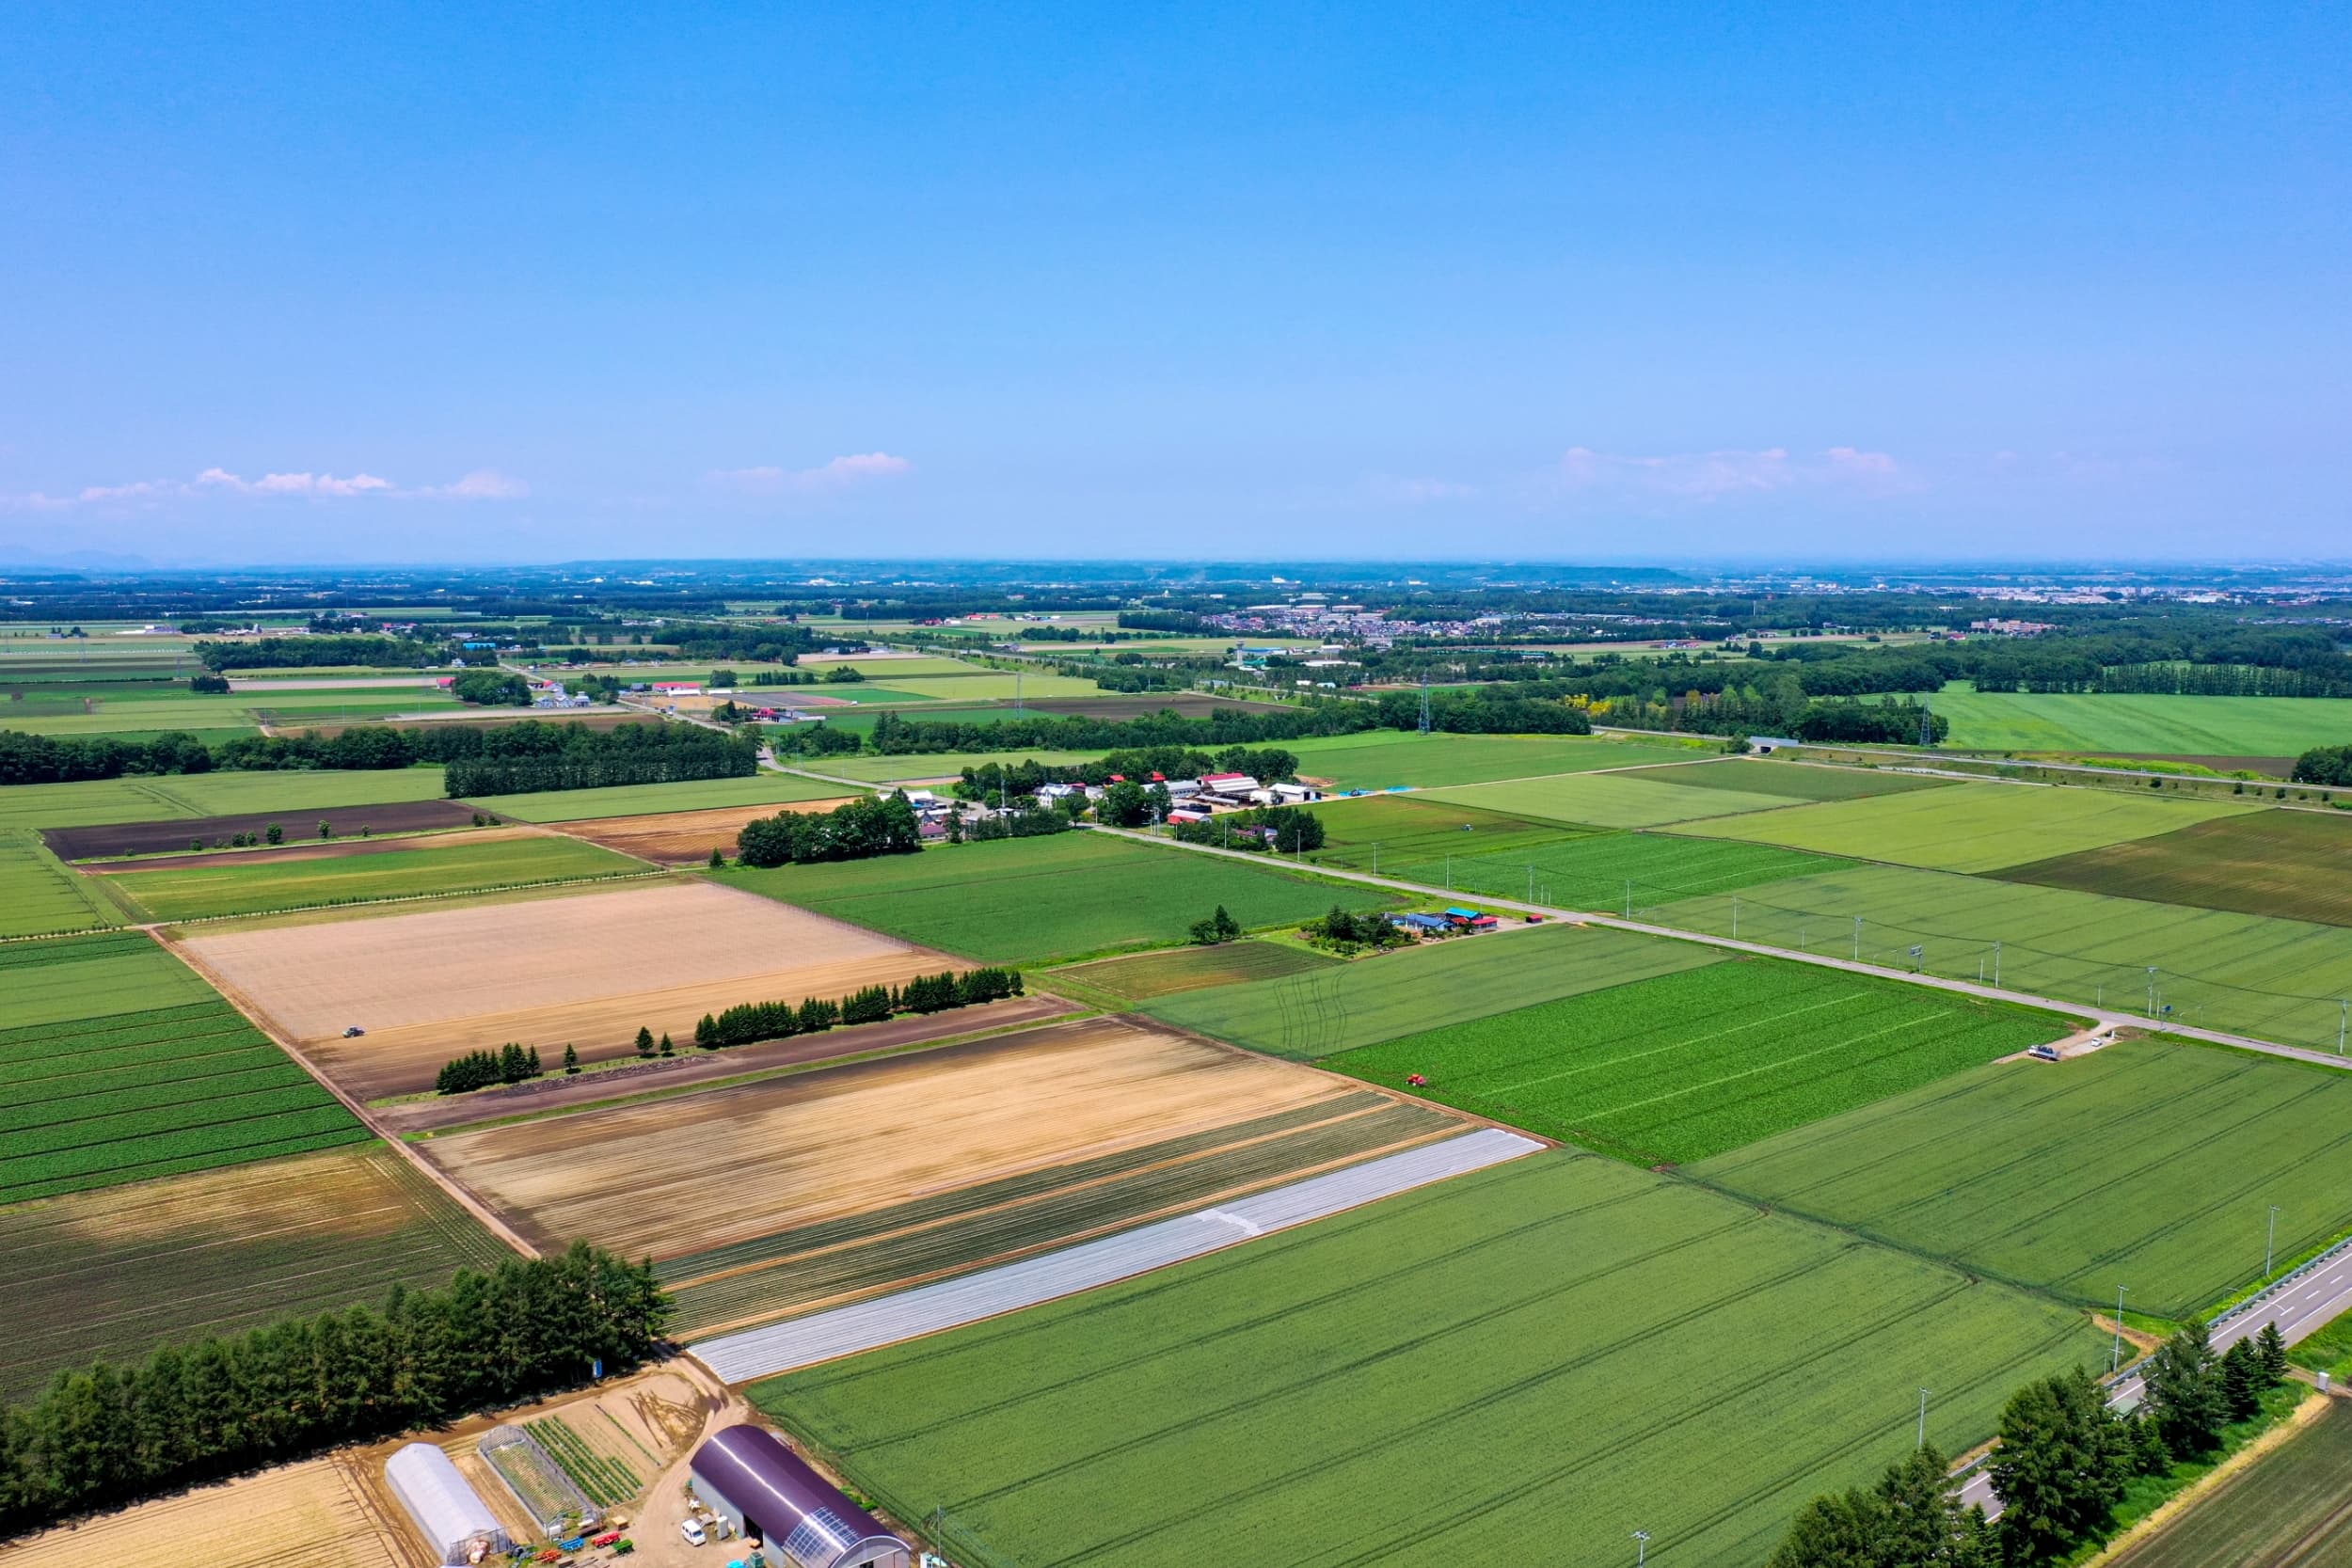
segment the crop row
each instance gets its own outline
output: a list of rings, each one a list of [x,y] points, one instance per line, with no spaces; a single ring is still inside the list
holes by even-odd
[[[31,1155],[119,1143],[143,1143],[152,1135],[223,1124],[233,1124],[319,1108],[331,1109],[338,1117],[349,1115],[296,1066],[280,1058],[282,1069],[269,1070],[274,1081],[248,1087],[239,1083],[208,1099],[177,1094],[159,1098],[153,1090],[138,1091],[139,1103],[128,1110],[113,1110],[68,1120],[45,1121],[10,1132],[9,1156]]]
[[[196,1129],[146,1140],[120,1152],[138,1156],[111,1166],[92,1158],[94,1150],[0,1159],[0,1204],[238,1164],[368,1141],[372,1135],[335,1106],[333,1119],[314,1114],[283,1117],[251,1127],[243,1124]]]
[[[127,931],[59,939],[0,943],[0,972],[79,962],[142,952],[156,952],[154,942],[143,933]]]
[[[640,1484],[633,1471],[621,1461],[595,1452],[562,1416],[550,1416],[527,1423],[526,1429],[539,1438],[556,1463],[599,1507],[609,1507],[628,1501],[635,1496]]]
[[[310,1083],[307,1073],[266,1042],[260,1047],[206,1058],[189,1066],[200,1070],[147,1069],[140,1080],[89,1087],[76,1085],[72,1092],[0,1104],[0,1135],[39,1132],[38,1147],[66,1148],[74,1129],[159,1106],[215,1109],[260,1091]]]
[[[245,1023],[243,1019],[222,1002],[208,1000],[182,1006],[0,1030],[0,1066],[28,1060],[45,1060],[75,1056],[83,1053],[165,1042]]]
[[[9,1092],[30,1089],[34,1085],[103,1081],[110,1074],[183,1061],[193,1061],[256,1047],[277,1048],[242,1020],[224,1019],[202,1025],[200,1032],[183,1037],[50,1057],[38,1057],[0,1066],[0,1084],[13,1086]]]

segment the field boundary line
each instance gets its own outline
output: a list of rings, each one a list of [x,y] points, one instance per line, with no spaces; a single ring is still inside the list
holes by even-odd
[[[334,1098],[362,1126],[376,1143],[392,1149],[488,1229],[525,1258],[538,1258],[543,1254],[477,1196],[398,1137],[390,1135],[369,1108],[330,1079],[308,1054],[279,1034],[252,1002],[193,955],[150,927],[141,929],[168,955],[194,972]]]

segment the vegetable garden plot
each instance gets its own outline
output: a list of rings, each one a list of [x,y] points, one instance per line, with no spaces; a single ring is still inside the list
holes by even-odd
[[[1644,1164],[1698,1160],[2062,1037],[2073,1027],[2052,1016],[1832,971],[1762,960],[1734,960],[1610,989],[1350,1052],[1325,1062],[1334,1069],[1402,1089],[1415,1073],[1427,1081],[1411,1091],[1486,1117]]]
[[[356,1147],[134,1183],[0,1207],[0,1252],[10,1263],[0,1275],[0,1315],[10,1326],[8,1349],[0,1356],[0,1399],[29,1396],[56,1370],[104,1356],[119,1363],[138,1359],[158,1343],[239,1330],[292,1314],[379,1301],[391,1283],[442,1286],[459,1266],[490,1267],[508,1251],[398,1153],[377,1147]]]
[[[1149,1002],[1143,1010],[1173,1024],[1281,1056],[1308,1060],[1403,1036],[1640,979],[1722,961],[1723,954],[1708,947],[1607,928],[1565,926],[1454,938],[1286,977],[1184,993]]]
[[[967,1560],[1154,1568],[1222,1560],[1242,1540],[1252,1555],[1285,1563],[1515,1560],[1538,1537],[1607,1543],[1638,1519],[1666,1561],[1761,1561],[1804,1497],[1869,1479],[1911,1444],[1917,1386],[1936,1387],[1929,1435],[1955,1451],[1986,1437],[2013,1385],[2097,1354],[2101,1341],[2074,1314],[2020,1293],[1595,1157],[1562,1153],[1518,1160],[1063,1301],[755,1385],[752,1397],[900,1516],[946,1509],[950,1551]]]
[[[1923,868],[1979,873],[2159,833],[2255,808],[2224,800],[2150,798],[2111,790],[1988,783],[1953,784],[1944,789],[1793,806],[1727,821],[1687,824],[1677,831],[1695,835],[1743,839]]]
[[[1746,940],[1959,978],[1998,980],[2014,990],[2146,1012],[2153,1017],[2334,1051],[2344,1017],[2339,998],[2352,993],[2352,931],[2341,927],[2195,909],[1973,877],[1891,867],[1862,867],[1792,879],[1732,895],[1685,899],[1647,912],[1652,920],[1719,935],[1735,933]]]
[[[2058,1064],[2020,1062],[1980,1069],[1692,1166],[1699,1180],[1910,1249],[2093,1306],[2127,1285],[2136,1309],[2173,1318],[2200,1310],[2262,1274],[2269,1205],[2278,1204],[2277,1254],[2286,1258],[2352,1227],[2352,1075],[2224,1048],[2133,1040]]]
[[[2004,879],[2186,906],[2352,926],[2352,817],[2312,812],[2272,810],[2219,818],[2160,835],[2008,868],[1994,874]]]

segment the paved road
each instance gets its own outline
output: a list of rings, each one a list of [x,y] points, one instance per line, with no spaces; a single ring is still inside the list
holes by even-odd
[[[1910,972],[1815,952],[1804,952],[1589,911],[1573,911],[1508,898],[1479,895],[1473,900],[1482,907],[1534,914],[1572,923],[1611,927],[1664,938],[1870,975],[1945,991],[2030,1006],[2083,1020],[2101,1029],[2118,1026],[2152,1027],[2150,1021],[2128,1009],[2111,1009],[1974,982]],[[2171,1034],[2338,1069],[2352,1069],[2352,1062],[2329,1053],[2168,1022],[2154,1026]],[[1425,884],[1324,865],[1300,867],[1337,880],[1455,899],[1469,896]],[[1172,849],[1224,856],[1263,864],[1268,856],[1178,842],[1137,831],[1098,827],[1090,829]]]

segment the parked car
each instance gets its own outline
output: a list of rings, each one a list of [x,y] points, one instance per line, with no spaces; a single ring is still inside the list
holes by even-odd
[[[680,1533],[690,1546],[699,1547],[707,1544],[708,1537],[699,1522],[692,1518],[688,1518],[680,1522]]]

